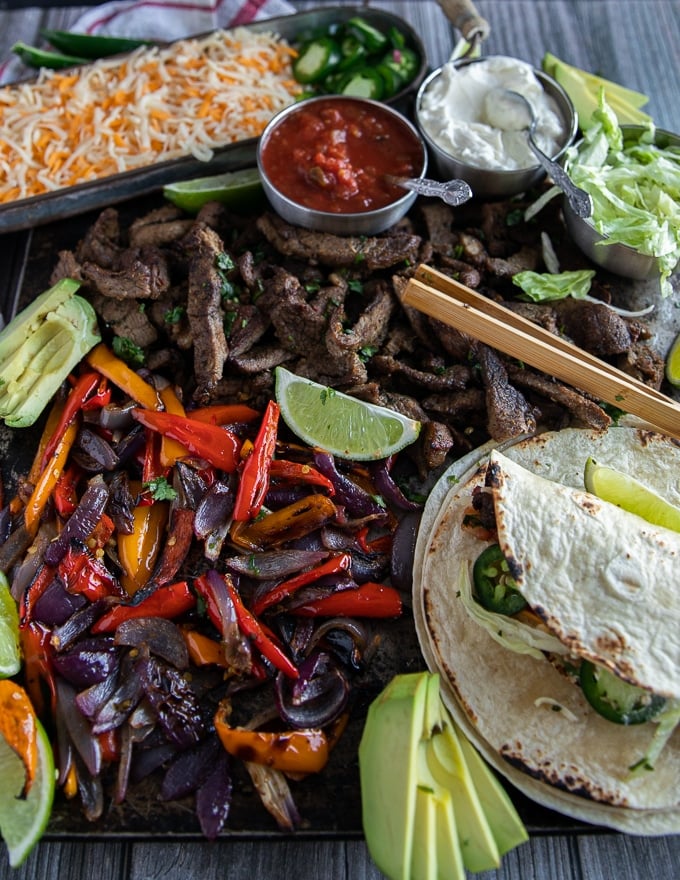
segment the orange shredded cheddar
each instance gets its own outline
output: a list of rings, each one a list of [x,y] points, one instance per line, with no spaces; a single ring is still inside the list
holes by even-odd
[[[272,115],[293,102],[302,89],[292,77],[291,61],[296,52],[282,39],[271,33],[254,33],[242,27],[178,41],[166,47],[141,47],[125,58],[102,59],[65,72],[42,69],[35,80],[0,87],[0,203],[26,198],[166,160],[192,155],[199,160],[210,161],[216,148],[259,135]]]

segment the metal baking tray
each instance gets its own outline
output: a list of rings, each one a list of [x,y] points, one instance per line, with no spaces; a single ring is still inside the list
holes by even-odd
[[[304,825],[294,832],[296,839],[361,839],[363,834],[357,753],[368,706],[394,675],[425,669],[411,615],[408,609],[400,620],[375,623],[381,644],[366,670],[354,679],[352,709],[349,723],[323,772],[292,784],[293,795]],[[94,824],[85,818],[78,798],[68,801],[58,792],[45,838],[54,840],[163,839],[204,840],[189,803],[159,801],[157,783],[150,781],[137,785],[122,806],[107,804],[104,816]],[[6,236],[6,272],[0,272],[0,308],[7,319],[45,289],[59,250],[74,248],[99,213],[98,209],[76,216],[70,223],[48,222],[35,230]],[[291,835],[280,830],[260,802],[244,769],[236,766],[233,802],[223,836],[266,840],[285,839]],[[541,807],[508,785],[509,793],[531,835],[597,833],[602,830]],[[8,493],[15,476],[28,470],[42,427],[42,419],[31,429],[12,431],[0,423],[0,446],[4,450],[2,470]],[[164,203],[161,194],[152,194],[122,203],[118,208],[124,222]]]
[[[201,161],[192,156],[158,162],[140,168],[55,191],[0,205],[0,233],[26,229],[153,192],[172,182],[199,176],[207,176],[255,165],[257,138],[249,138],[217,149],[209,162]],[[346,21],[354,15],[360,15],[369,22],[384,31],[393,26],[398,28],[405,36],[408,46],[418,52],[420,63],[418,74],[410,84],[386,102],[406,112],[410,107],[416,92],[428,69],[426,50],[419,36],[405,20],[389,12],[360,6],[325,7],[299,13],[267,19],[242,26],[247,30],[256,33],[273,32],[293,44],[304,32]]]

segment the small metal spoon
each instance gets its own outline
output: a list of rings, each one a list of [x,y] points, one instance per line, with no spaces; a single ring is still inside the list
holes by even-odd
[[[420,195],[440,198],[447,204],[455,207],[468,201],[473,195],[471,188],[465,181],[457,179],[446,182],[441,182],[425,178],[407,178],[390,175],[385,175],[388,182],[406,189],[414,191]]]
[[[574,213],[581,218],[587,218],[591,216],[593,208],[591,196],[581,188],[574,184],[561,165],[547,156],[536,143],[534,136],[538,120],[531,104],[523,95],[513,90],[498,88],[489,93],[485,102],[487,120],[493,125],[504,130],[527,130],[529,146],[543,167],[557,185],[564,193]]]

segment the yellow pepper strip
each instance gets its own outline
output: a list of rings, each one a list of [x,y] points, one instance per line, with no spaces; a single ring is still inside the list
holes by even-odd
[[[77,423],[73,422],[68,427],[57,447],[51,459],[36,481],[35,486],[25,508],[24,515],[26,528],[30,535],[34,535],[37,531],[41,515],[64,469],[70,451],[75,441],[79,429]]]
[[[119,561],[122,568],[121,583],[128,595],[133,595],[148,582],[160,551],[169,512],[168,504],[159,500],[149,504],[140,504],[133,509],[133,530],[131,534],[118,533],[117,542]]]
[[[103,342],[96,346],[85,356],[88,363],[146,409],[157,410],[162,409],[162,404],[159,396],[155,388],[143,379],[122,360],[115,355]]]
[[[64,401],[60,395],[53,404],[49,413],[29,472],[26,481],[29,485],[35,485],[40,475],[40,467],[43,454],[49,440],[57,426],[63,409]],[[14,516],[23,508],[23,500],[18,494],[9,501],[9,509]]]
[[[77,773],[75,763],[72,763],[69,768],[63,786],[63,791],[66,798],[72,800],[78,792],[78,784]]]
[[[268,766],[283,772],[300,773],[320,772],[327,763],[329,753],[328,739],[321,729],[314,728],[273,732],[266,732],[237,727],[231,727],[228,722],[229,709],[221,704],[214,717],[215,729],[223,746],[228,753],[242,760]]]
[[[172,467],[178,459],[188,456],[190,454],[188,449],[178,441],[163,435],[161,439],[160,456],[160,462],[162,467]],[[186,416],[185,410],[172,386],[168,385],[160,391],[160,397],[166,412],[184,417]]]

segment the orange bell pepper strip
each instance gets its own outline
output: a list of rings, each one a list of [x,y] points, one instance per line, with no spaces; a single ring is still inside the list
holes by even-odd
[[[27,794],[35,778],[38,761],[37,722],[35,711],[25,690],[13,681],[6,679],[0,681],[0,733],[7,743],[22,760],[25,770],[25,781],[23,794]]]
[[[313,531],[334,518],[336,514],[336,506],[326,495],[314,494],[296,501],[289,505],[250,522],[234,522],[230,530],[230,537],[234,544],[245,549],[259,550],[299,538]]]
[[[159,395],[155,388],[143,379],[121,359],[112,352],[105,343],[98,343],[86,356],[86,361],[95,369],[142,406],[150,410],[156,410],[161,409],[162,405]]]
[[[24,513],[26,530],[33,536],[38,528],[40,517],[51,496],[64,469],[71,449],[75,441],[78,431],[78,425],[73,421],[67,428],[63,436],[57,445],[52,456],[38,478],[32,493],[26,505]]]
[[[168,436],[162,435],[161,444],[159,457],[161,466],[165,468],[172,467],[178,459],[184,458],[189,455],[189,451],[186,446]],[[160,397],[166,412],[176,415],[186,417],[185,409],[176,393],[170,384],[160,390]]]
[[[152,412],[148,410],[134,408],[132,412],[133,417],[146,427],[154,430],[165,436],[178,441],[193,453],[225,472],[234,472],[237,468],[239,461],[240,440],[227,429],[165,412]]]
[[[245,461],[240,477],[234,506],[233,517],[235,521],[245,521],[253,519],[259,514],[270,483],[270,469],[275,450],[280,409],[276,402],[270,400],[251,451]]]
[[[327,737],[321,729],[313,728],[290,730],[279,732],[267,732],[230,726],[228,722],[229,709],[220,704],[214,717],[215,728],[222,745],[229,754],[241,760],[265,765],[284,772],[308,774],[321,771],[327,763],[330,751]]]
[[[257,410],[242,404],[228,404],[226,405],[213,405],[194,409],[186,413],[188,418],[210,424],[217,425],[226,425],[240,423],[248,423],[254,421],[260,417],[261,413]]]
[[[140,502],[133,510],[133,530],[129,535],[118,531],[117,538],[118,555],[122,570],[120,581],[125,591],[131,596],[148,582],[159,554],[169,514],[168,503],[161,501],[156,501],[150,504]]]
[[[215,665],[229,669],[222,644],[216,640],[188,627],[182,627],[181,632],[189,654],[192,663],[197,666]]]
[[[52,650],[50,643],[51,630],[36,622],[31,622],[21,627],[19,632],[24,663],[23,668],[23,679],[32,705],[39,716],[44,717],[46,710],[43,683],[49,688],[52,705],[56,703],[56,694],[54,676],[49,658]]]

